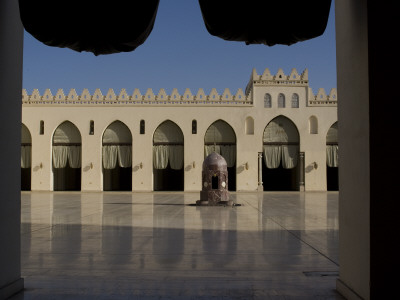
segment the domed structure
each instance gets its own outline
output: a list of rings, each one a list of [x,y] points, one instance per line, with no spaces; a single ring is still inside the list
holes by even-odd
[[[223,157],[217,153],[213,152],[205,158],[203,163],[202,178],[202,190],[200,193],[200,200],[196,202],[198,206],[199,205],[217,206],[218,205],[232,205],[232,202],[229,198],[228,187],[228,174],[227,163]]]

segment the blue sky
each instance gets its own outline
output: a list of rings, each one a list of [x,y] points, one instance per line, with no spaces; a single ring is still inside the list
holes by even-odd
[[[210,35],[207,31],[202,18],[198,0],[161,0],[153,30],[147,40],[133,52],[96,56],[90,53],[79,53],[71,50],[46,46],[33,38],[30,34],[25,32],[24,48],[23,86],[30,94],[35,87],[42,93],[49,87],[55,95],[58,88],[63,88],[66,93],[73,87],[80,94],[85,87],[92,93],[96,88],[100,88],[105,95],[110,87],[118,93],[124,87],[130,95],[136,87],[143,93],[150,87],[156,93],[163,87],[169,94],[175,87],[182,94],[187,87],[195,93],[199,88],[203,88],[207,94],[215,87],[220,94],[226,87],[235,93],[238,88],[245,88],[253,67],[260,75],[267,67],[274,75],[280,67],[288,75],[293,67],[300,73],[308,67],[310,84],[315,94],[320,87],[329,92],[331,88],[336,88],[336,66],[334,8],[332,3],[328,24],[324,34],[314,39],[289,46],[246,45],[238,42],[229,42]],[[286,22],[301,22],[301,15],[298,20],[282,20]]]

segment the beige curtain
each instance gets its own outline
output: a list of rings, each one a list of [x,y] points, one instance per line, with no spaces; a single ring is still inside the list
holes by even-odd
[[[218,145],[205,145],[205,157],[206,157],[212,153],[215,152],[219,154],[221,153],[220,146]]]
[[[170,145],[172,146],[168,146],[169,150],[169,159],[170,167],[175,170],[179,170],[183,168],[184,156],[184,147],[181,145]]]
[[[118,154],[118,146],[114,145],[103,145],[102,153],[103,161],[103,168],[106,169],[114,169],[116,166]]]
[[[236,146],[234,145],[221,145],[220,147],[221,155],[223,156],[227,163],[227,167],[231,167],[235,166],[236,160]]]
[[[280,164],[281,158],[281,146],[268,145],[264,145],[263,150],[264,158],[264,162],[267,168],[272,169],[278,168]]]
[[[156,145],[158,146],[153,146],[153,164],[155,169],[164,169],[166,168],[168,164],[169,155],[169,151],[168,147],[170,146],[160,145]]]
[[[67,150],[68,160],[70,168],[80,168],[81,166],[81,146],[67,146]]]
[[[21,168],[30,168],[31,166],[31,146],[21,146]]]
[[[291,169],[296,167],[297,165],[298,157],[299,147],[295,145],[283,145],[281,146],[282,154],[282,164],[283,168],[287,169]]]
[[[53,151],[53,164],[54,168],[65,168],[67,163],[68,157],[68,146],[53,146],[52,153]]]
[[[327,145],[326,147],[327,165],[329,167],[338,167],[338,145]]]
[[[117,146],[118,158],[119,166],[123,168],[127,168],[132,166],[132,146],[125,145],[121,146]]]

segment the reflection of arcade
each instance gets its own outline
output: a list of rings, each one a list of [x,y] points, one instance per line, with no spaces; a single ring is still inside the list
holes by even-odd
[[[179,263],[182,259],[184,251],[184,201],[183,197],[174,194],[174,203],[165,203],[165,196],[154,194],[153,211],[153,254],[157,263],[161,265],[170,265]]]
[[[293,122],[283,116],[279,116],[271,121],[265,128],[263,136],[263,149],[264,163],[262,167],[262,174],[264,185],[264,191],[294,191],[299,190],[299,166],[298,162],[299,156],[299,134],[297,129]]]
[[[237,232],[236,224],[237,226],[236,212],[233,208],[227,207],[208,207],[202,206],[198,208],[202,222],[202,234],[203,256],[207,262],[211,263],[217,267],[223,267],[230,263],[234,263],[232,260],[233,255],[237,255]]]
[[[123,266],[131,259],[132,253],[132,238],[133,234],[132,229],[132,202],[123,203],[122,199],[117,203],[109,200],[108,197],[112,197],[104,193],[103,198],[102,232],[102,253],[109,263],[116,264],[121,268]]]
[[[31,135],[29,131],[26,126],[22,123],[21,132],[21,190],[31,190],[31,158],[32,148]]]
[[[107,127],[103,135],[103,145],[102,149],[103,165],[103,191],[132,191],[132,136],[130,131],[126,125],[119,121],[115,121]]]
[[[339,123],[335,122],[328,131],[326,139],[327,175],[327,191],[336,191],[339,189],[338,178],[338,168],[339,170],[338,163],[339,165],[338,156],[339,152],[338,141],[338,124]]]
[[[153,137],[153,164],[154,186],[154,191],[183,191],[184,187],[184,174],[183,170],[184,154],[184,138],[181,129],[174,123],[168,120],[162,123],[156,130]]]
[[[221,120],[219,120],[210,125],[210,126],[207,130],[205,136],[204,145],[205,143],[205,158],[213,152],[220,154],[224,158],[227,163],[228,171],[228,191],[236,191],[236,136],[232,128],[229,124]]]
[[[51,245],[52,253],[58,254],[67,252],[75,255],[55,255],[57,262],[60,266],[60,270],[65,266],[68,270],[68,265],[69,265],[78,258],[81,253],[82,234],[81,215],[81,194],[72,194],[68,196],[68,206],[74,209],[66,209],[66,199],[64,194],[54,194],[53,199],[53,208],[51,222],[52,222],[51,233]]]
[[[81,134],[74,124],[68,121],[64,121],[55,131],[53,137],[53,149],[52,153],[53,161],[54,185],[54,191],[81,191]]]

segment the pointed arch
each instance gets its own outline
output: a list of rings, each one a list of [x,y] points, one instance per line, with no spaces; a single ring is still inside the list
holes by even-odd
[[[309,127],[309,133],[312,134],[318,134],[318,120],[316,116],[311,116],[309,119],[308,123]]]
[[[262,171],[264,179],[264,190],[299,190],[299,167],[298,169],[300,135],[296,125],[287,117],[280,115],[270,121],[264,129],[263,138],[263,150],[264,162]]]
[[[326,138],[326,152],[327,174],[327,190],[339,190],[338,178],[339,172],[338,173],[339,163],[339,156],[338,133],[338,122],[335,122],[330,128],[327,133]]]
[[[159,125],[154,132],[153,137],[153,159],[154,191],[162,191],[183,190],[184,180],[183,176],[184,156],[184,136],[180,127],[175,123],[170,120],[166,120]]]
[[[233,128],[225,121],[220,119],[211,124],[208,128],[205,134],[204,140],[205,150],[205,157],[206,157],[213,152],[215,152],[223,156],[227,162],[228,170],[228,189],[232,191],[236,190],[236,139],[236,135]]]
[[[31,134],[28,128],[22,123],[21,130],[21,190],[31,190],[31,165],[32,145],[32,139]]]
[[[285,95],[282,93],[281,92],[278,96],[278,108],[285,108],[286,103],[284,102],[286,102],[285,99]]]
[[[122,121],[117,120],[113,122],[104,130],[102,138],[102,156],[103,178],[103,191],[132,191],[132,135],[130,129]]]
[[[245,121],[245,131],[246,135],[254,135],[254,119],[250,116],[248,116]]]
[[[81,134],[78,128],[70,121],[65,121],[56,128],[53,134],[52,145],[52,156],[54,179],[54,190],[56,191],[81,190]]]

